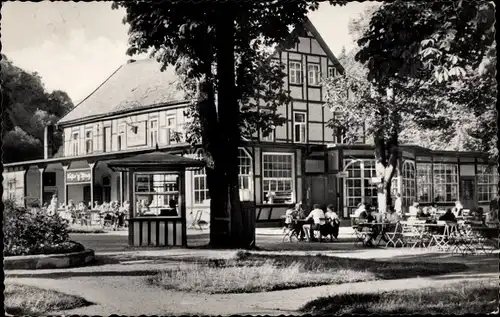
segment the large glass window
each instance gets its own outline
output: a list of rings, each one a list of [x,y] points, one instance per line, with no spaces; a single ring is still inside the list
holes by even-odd
[[[498,192],[498,174],[495,166],[487,165],[477,165],[477,184],[478,202],[487,202],[491,201],[495,197]]]
[[[197,204],[203,204],[204,201],[210,198],[208,189],[206,172],[205,168],[202,169],[193,171],[194,195],[194,203]]]
[[[358,204],[364,200],[363,198],[362,189],[363,189],[362,182],[361,161],[357,161],[349,164],[345,169],[347,173],[347,177],[345,179],[345,183],[346,189],[345,187],[346,201],[346,207],[351,208],[355,208]]]
[[[439,202],[455,202],[458,198],[458,166],[454,164],[435,163],[433,166],[434,190],[434,201]]]
[[[348,172],[345,178],[345,205],[349,212],[356,208],[359,203],[362,202],[373,205],[377,205],[377,184],[372,182],[372,178],[377,178],[376,169],[376,164],[375,160],[344,160],[345,167],[344,171]],[[397,177],[398,171],[396,171],[391,183],[391,190],[393,193],[398,184]]]
[[[306,113],[304,112],[294,112],[294,141],[297,143],[306,143]]]
[[[308,64],[308,83],[311,85],[319,85],[320,81],[320,66],[317,64]]]
[[[430,203],[432,200],[432,185],[433,181],[432,176],[432,163],[417,163],[417,198],[418,202],[423,203]]]
[[[402,168],[402,176],[403,186],[402,201],[404,206],[409,206],[415,201],[416,193],[416,186],[415,179],[416,173],[415,162],[411,161],[404,161]]]
[[[294,199],[294,189],[293,182],[294,184],[293,171],[293,153],[263,153],[263,200],[269,203],[291,203]]]
[[[151,174],[145,173],[139,173],[135,174],[134,201],[136,208],[136,215],[141,215],[146,216],[151,215],[178,216],[178,209],[177,205],[179,192],[178,174],[160,173]]]
[[[299,62],[290,61],[289,64],[289,80],[291,84],[302,84],[302,64],[303,63]]]
[[[244,149],[240,148],[239,150],[239,154],[238,158],[239,162],[239,178],[240,200],[251,200],[252,184],[252,163],[251,156]]]

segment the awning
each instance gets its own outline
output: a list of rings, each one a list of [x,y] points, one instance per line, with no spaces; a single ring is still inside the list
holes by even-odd
[[[115,171],[122,171],[131,169],[144,170],[161,170],[178,171],[187,169],[188,170],[195,170],[203,168],[205,166],[205,162],[200,159],[194,159],[158,151],[138,155],[117,160],[113,160],[106,163],[108,167]]]

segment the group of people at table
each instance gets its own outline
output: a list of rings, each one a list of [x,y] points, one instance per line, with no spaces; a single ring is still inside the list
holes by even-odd
[[[125,201],[121,206],[118,201],[109,202],[105,202],[102,204],[96,201],[94,205],[95,206],[87,205],[82,201],[76,205],[73,200],[69,200],[67,205],[63,203],[58,204],[58,199],[56,195],[53,195],[50,204],[45,204],[43,208],[49,214],[53,214],[58,213],[61,217],[65,218],[73,224],[80,220],[81,224],[89,225],[93,220],[91,216],[92,213],[97,214],[101,223],[108,222],[114,229],[125,226],[125,220],[128,214],[129,206],[129,202]]]
[[[456,201],[454,208],[447,208],[444,213],[437,208],[437,204],[433,204],[422,208],[418,202],[414,202],[409,208],[408,214],[404,215],[402,211],[402,206],[401,197],[398,193],[394,206],[388,206],[388,212],[383,214],[378,213],[376,207],[368,206],[363,203],[358,204],[357,208],[351,217],[355,219],[355,230],[366,231],[364,245],[372,245],[375,238],[380,236],[381,239],[386,240],[384,233],[394,229],[394,224],[401,222],[406,215],[409,223],[417,219],[425,221],[425,224],[432,225],[437,225],[439,221],[458,223],[458,219],[470,221],[474,221],[480,225],[485,226],[487,222],[498,222],[498,208],[492,207],[490,212],[484,215],[481,207],[471,213],[466,215],[464,207],[460,201]],[[434,230],[439,234],[443,234],[445,227],[435,227],[430,230]]]
[[[401,221],[407,215],[409,221],[416,219],[424,220],[428,224],[437,224],[437,221],[457,222],[459,218],[480,221],[484,226],[485,222],[481,208],[465,217],[464,208],[460,201],[456,201],[454,207],[446,209],[444,213],[438,209],[436,204],[429,206],[421,207],[417,201],[410,206],[408,215],[403,214],[401,196],[397,194],[394,206],[389,206],[387,213],[378,213],[376,206],[370,206],[364,203],[359,203],[351,218],[356,219],[355,230],[366,230],[365,241],[362,242],[366,245],[372,245],[375,238],[381,235],[381,239],[387,240],[384,233],[394,228],[395,224]],[[285,214],[285,225],[288,229],[293,230],[297,233],[299,240],[304,240],[306,235],[305,225],[309,225],[309,238],[311,242],[316,240],[314,232],[319,231],[319,238],[330,236],[331,240],[338,239],[340,220],[338,215],[333,205],[327,205],[326,212],[317,204],[313,205],[313,208],[306,217],[302,204],[300,202],[296,204],[290,205]],[[487,216],[486,221],[498,221],[498,207],[493,206]],[[444,228],[437,228],[436,230],[444,230]]]
[[[306,216],[302,204],[300,203],[290,205],[285,214],[285,224],[288,229],[293,230],[297,233],[299,240],[305,240],[306,232],[304,226],[309,224],[309,231],[308,236],[310,241],[316,241],[314,233],[315,231],[319,231],[319,240],[321,241],[323,236],[324,237],[330,236],[330,240],[338,239],[340,220],[338,214],[336,213],[333,205],[327,205],[326,212],[317,204],[313,205],[313,208],[310,213]]]

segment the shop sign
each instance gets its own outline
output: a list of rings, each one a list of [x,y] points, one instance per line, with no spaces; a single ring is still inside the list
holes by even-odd
[[[86,170],[88,171],[67,171],[67,182],[70,183],[83,183],[90,182],[91,180],[91,174],[90,170]]]

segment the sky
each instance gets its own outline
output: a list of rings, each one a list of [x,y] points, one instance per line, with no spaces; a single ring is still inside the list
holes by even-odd
[[[51,91],[56,89],[66,91],[75,104],[87,96],[113,72],[130,58],[126,53],[128,38],[128,26],[121,23],[125,13],[124,9],[112,10],[110,2],[47,2],[34,3],[30,2],[5,2],[2,7],[2,51],[15,65],[27,71],[36,72],[40,75],[47,90]],[[318,10],[309,14],[310,19],[335,55],[338,55],[344,46],[348,50],[355,45],[348,31],[349,20],[358,17],[371,2],[353,2],[341,7],[322,3]]]

